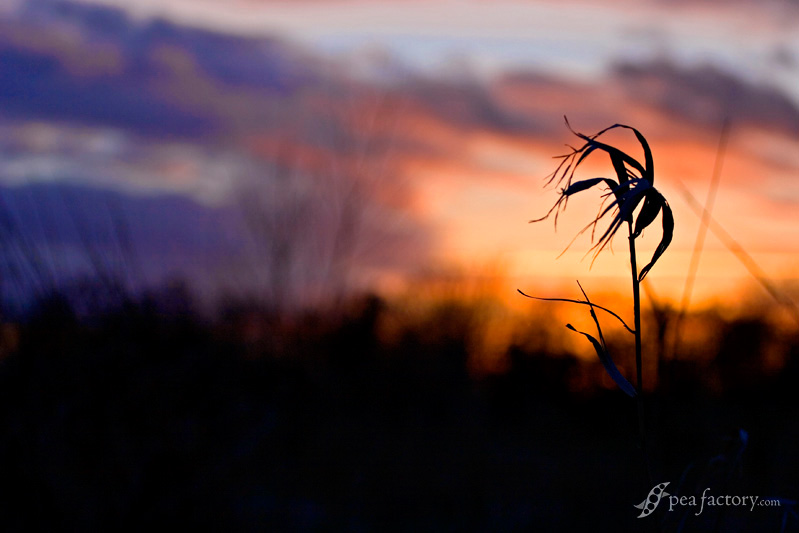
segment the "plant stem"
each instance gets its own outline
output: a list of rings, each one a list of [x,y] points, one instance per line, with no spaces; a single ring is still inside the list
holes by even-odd
[[[652,482],[652,475],[649,462],[646,444],[646,436],[645,413],[643,398],[642,359],[641,322],[640,289],[640,282],[638,278],[637,258],[636,254],[635,243],[633,236],[633,225],[632,220],[628,220],[630,259],[632,276],[635,346],[636,382],[639,434],[640,444],[649,478]]]

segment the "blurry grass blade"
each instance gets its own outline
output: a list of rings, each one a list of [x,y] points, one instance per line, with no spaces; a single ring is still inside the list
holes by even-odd
[[[651,261],[639,272],[639,281],[642,281],[649,271],[666,250],[671,242],[673,237],[674,227],[674,220],[672,211],[667,201],[661,195],[662,201],[662,220],[663,234],[660,242],[654,253]]]
[[[567,328],[583,335],[591,342],[606,371],[623,392],[632,397],[636,397],[636,392],[633,386],[619,371],[612,360],[604,346],[595,338],[589,334],[578,330],[570,324],[566,324]]]

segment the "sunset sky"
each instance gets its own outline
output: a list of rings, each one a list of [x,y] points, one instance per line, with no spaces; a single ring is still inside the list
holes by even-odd
[[[0,140],[8,157],[0,162],[0,180],[11,185],[69,180],[139,196],[175,192],[212,207],[231,205],[251,176],[286,167],[311,181],[291,192],[291,198],[315,198],[325,209],[314,211],[321,237],[288,269],[293,278],[322,286],[327,280],[308,273],[310,257],[328,256],[328,274],[337,270],[341,253],[356,266],[347,276],[387,286],[430,272],[505,273],[510,287],[550,296],[573,290],[575,278],[595,293],[626,289],[629,275],[623,239],[591,266],[589,238],[579,238],[561,258],[557,257],[597,210],[599,195],[571,203],[555,231],[551,222],[527,223],[544,214],[557,198],[557,189],[542,187],[567,143],[576,143],[563,122],[564,114],[576,130],[590,134],[619,121],[637,127],[648,139],[655,155],[655,185],[669,201],[677,218],[674,243],[650,276],[652,288],[661,297],[679,300],[700,221],[684,198],[683,185],[701,204],[705,202],[724,120],[730,120],[729,139],[713,216],[783,291],[798,296],[799,265],[799,4],[775,1],[691,2],[644,1],[572,2],[448,0],[440,1],[317,1],[107,0],[89,3],[31,0],[2,2],[0,61],[6,79],[40,73],[0,88]],[[743,265],[714,235],[708,234],[695,292],[696,302],[765,297]],[[331,220],[349,220],[351,202],[359,201],[357,244],[350,244],[332,229]],[[581,169],[585,178],[612,172],[599,156]],[[659,238],[659,228],[645,234],[641,262],[647,261]],[[620,135],[611,138],[637,153],[633,138]],[[348,175],[358,186],[331,185],[338,175]],[[75,5],[110,7],[82,12]],[[202,33],[180,32],[174,28],[200,28]]]

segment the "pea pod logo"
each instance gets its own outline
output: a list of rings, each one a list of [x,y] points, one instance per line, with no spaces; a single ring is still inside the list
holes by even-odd
[[[651,489],[646,499],[639,504],[633,506],[636,508],[641,509],[641,512],[637,518],[642,518],[650,515],[657,507],[663,496],[669,496],[669,494],[664,490],[670,482],[665,482],[657,485]]]

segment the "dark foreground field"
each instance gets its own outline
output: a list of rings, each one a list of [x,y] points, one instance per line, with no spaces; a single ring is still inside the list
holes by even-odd
[[[465,329],[430,322],[424,330],[408,328],[392,344],[382,342],[377,330],[383,307],[375,300],[342,318],[318,316],[287,322],[245,312],[233,312],[211,325],[186,313],[163,313],[153,306],[133,305],[98,319],[79,322],[61,302],[50,302],[37,316],[6,335],[14,350],[0,362],[0,531],[146,531],[157,527],[229,531],[765,531],[798,530],[795,501],[799,495],[799,354],[795,345],[785,368],[776,375],[761,376],[743,349],[758,349],[757,324],[730,326],[730,332],[744,331],[736,350],[724,345],[710,366],[671,368],[674,385],[648,397],[653,482],[648,479],[638,444],[635,405],[619,391],[590,387],[575,392],[574,377],[584,370],[578,360],[510,348],[508,371],[497,375],[477,375],[469,370]],[[669,510],[663,502],[653,515],[639,520],[636,508],[655,483],[667,481],[670,494],[754,495],[780,499],[780,508],[715,507],[695,516],[695,509]],[[707,387],[707,372],[718,382]]]

